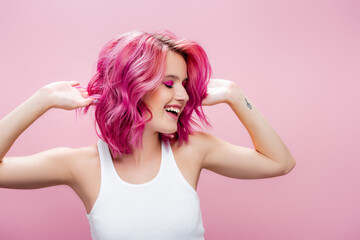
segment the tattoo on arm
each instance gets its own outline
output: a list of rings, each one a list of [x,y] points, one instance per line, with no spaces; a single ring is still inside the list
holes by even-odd
[[[245,99],[246,103],[248,108],[251,110],[252,108],[251,104],[248,102],[246,98]]]

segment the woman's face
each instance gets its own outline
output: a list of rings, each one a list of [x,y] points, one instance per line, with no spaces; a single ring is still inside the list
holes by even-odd
[[[184,108],[189,98],[184,86],[187,80],[187,66],[185,60],[180,54],[170,51],[166,55],[166,68],[165,77],[162,81],[162,84],[151,94],[145,95],[144,102],[149,108],[152,114],[152,119],[144,126],[156,132],[167,133],[173,133],[177,131],[177,124],[179,116]]]

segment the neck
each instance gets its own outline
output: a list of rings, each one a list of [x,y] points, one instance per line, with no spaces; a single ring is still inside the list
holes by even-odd
[[[121,161],[135,168],[140,168],[145,166],[153,161],[157,161],[161,152],[161,142],[158,134],[160,133],[147,131],[146,127],[143,132],[142,143],[142,148],[133,148],[132,150],[132,154],[125,155],[121,156],[120,162]]]

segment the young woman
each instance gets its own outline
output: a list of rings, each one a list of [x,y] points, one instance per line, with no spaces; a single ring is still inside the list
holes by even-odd
[[[254,105],[244,94],[236,84],[227,80],[211,79],[211,68],[204,50],[195,42],[177,38],[169,32],[148,33],[144,32],[131,32],[122,35],[106,44],[99,56],[97,71],[85,90],[75,81],[55,82],[45,86],[0,121],[0,188],[39,188],[64,184],[68,185],[78,194],[85,206],[93,239],[203,239],[204,231],[198,197],[196,190],[201,170],[205,168],[222,175],[234,178],[266,178],[287,174],[295,165],[294,158],[280,138]],[[94,107],[99,139],[97,143],[90,146],[77,149],[62,147],[23,157],[4,157],[20,134],[45,112],[52,108],[71,110],[83,108],[85,114],[90,107]],[[201,122],[208,124],[201,105],[213,105],[224,102],[229,105],[250,134],[255,150],[231,144],[209,134],[194,130],[193,126],[197,124],[193,117],[195,112]]]

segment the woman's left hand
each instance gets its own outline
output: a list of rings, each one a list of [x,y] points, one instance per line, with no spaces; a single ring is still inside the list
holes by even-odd
[[[221,103],[227,103],[232,90],[236,84],[233,82],[229,80],[219,79],[210,79],[210,81],[207,87],[207,97],[202,101],[202,105],[205,106],[209,106]]]

